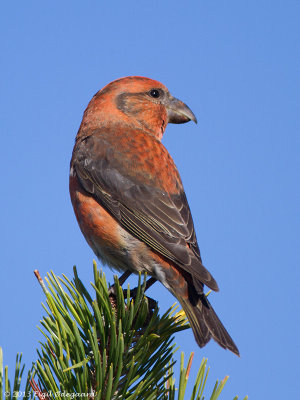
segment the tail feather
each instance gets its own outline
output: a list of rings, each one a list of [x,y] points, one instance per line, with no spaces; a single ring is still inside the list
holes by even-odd
[[[212,335],[207,326],[203,318],[199,318],[199,317],[196,312],[194,312],[193,308],[194,308],[189,302],[182,299],[180,299],[180,302],[183,309],[188,319],[191,326],[197,343],[201,348],[205,346],[210,340]]]
[[[181,298],[179,300],[186,314],[192,328],[197,344],[201,347],[205,346],[212,337],[222,348],[231,350],[235,354],[239,356],[239,350],[218,317],[204,294],[198,296],[198,301],[196,302]]]
[[[203,304],[199,307],[199,303],[202,303],[200,299],[197,308],[201,310],[203,317],[207,327],[211,333],[214,340],[216,340],[219,345],[226,349],[228,349],[235,354],[239,356],[239,351],[233,340],[224,326],[218,317],[213,308],[210,304],[206,298],[206,300],[210,306],[208,307]]]
[[[211,274],[202,263],[196,256],[192,255],[191,259],[191,263],[186,265],[181,264],[180,267],[189,274],[193,277],[194,285],[197,285],[197,282],[202,282],[202,288],[204,283],[207,287],[208,287],[214,291],[219,291],[219,289],[218,285],[216,281]]]

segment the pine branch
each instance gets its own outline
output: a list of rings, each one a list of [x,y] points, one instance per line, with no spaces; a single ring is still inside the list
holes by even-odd
[[[89,399],[106,400],[133,399],[146,400],[184,400],[193,355],[191,355],[185,369],[183,353],[181,358],[179,386],[177,390],[173,370],[174,363],[173,356],[175,351],[174,334],[189,327],[185,316],[172,307],[160,317],[156,302],[145,296],[146,277],[139,276],[139,284],[132,299],[129,288],[123,292],[116,277],[113,291],[109,290],[105,277],[94,262],[94,281],[91,285],[94,293],[90,294],[79,278],[75,266],[73,282],[63,275],[62,279],[51,272],[47,276],[45,285],[37,272],[36,274],[46,296],[45,315],[41,322],[40,330],[44,338],[38,351],[38,359],[29,373],[26,385],[26,398],[33,398],[54,400],[60,397],[84,397]],[[3,384],[2,353],[0,351],[0,397],[5,390],[5,400],[12,400],[20,388],[24,365],[21,369],[21,356],[17,356],[15,378],[12,392],[6,369]],[[207,360],[203,359],[199,369],[190,400],[198,400],[205,399],[203,395],[208,373]],[[228,378],[226,377],[220,383],[216,382],[210,400],[217,400]]]

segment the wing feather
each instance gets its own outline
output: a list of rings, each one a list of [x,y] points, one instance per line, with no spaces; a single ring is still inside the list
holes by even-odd
[[[101,138],[92,136],[87,139],[91,142],[87,146],[85,141],[77,145],[75,158],[73,155],[72,164],[83,187],[89,193],[101,204],[109,210],[122,226],[153,249],[191,274],[193,278],[202,282],[214,290],[218,290],[217,283],[202,263],[191,214],[189,207],[181,182],[179,182],[182,189],[177,193],[171,195],[154,184],[161,177],[155,176],[146,183],[139,182],[135,177],[133,169],[125,174],[121,163],[110,148],[108,153],[105,143],[101,143]]]

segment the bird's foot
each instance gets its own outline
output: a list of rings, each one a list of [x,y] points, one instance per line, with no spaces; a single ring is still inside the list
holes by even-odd
[[[129,271],[125,271],[118,279],[120,286],[122,286],[130,275],[131,275],[131,272]],[[116,296],[115,288],[115,284],[114,284],[109,288],[108,292],[109,296]]]

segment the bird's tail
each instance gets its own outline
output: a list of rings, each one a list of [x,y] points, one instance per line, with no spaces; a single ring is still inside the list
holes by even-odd
[[[200,347],[205,346],[212,337],[222,348],[231,350],[235,354],[239,356],[239,351],[237,347],[215,312],[211,305],[204,294],[199,294],[193,293],[193,297],[189,296],[191,298],[179,298],[177,297],[188,319],[193,331],[196,341]]]

